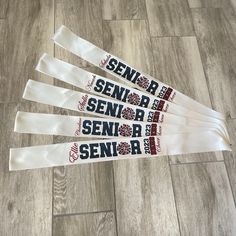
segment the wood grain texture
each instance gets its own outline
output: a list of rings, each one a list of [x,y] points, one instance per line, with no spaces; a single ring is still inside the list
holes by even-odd
[[[25,0],[23,1],[9,1],[8,14],[6,19],[0,23],[1,32],[0,47],[0,55],[1,59],[0,66],[1,71],[0,102],[12,102],[10,103],[1,104],[1,128],[0,143],[1,147],[0,186],[1,191],[0,198],[1,217],[0,224],[0,235],[51,235],[52,199],[52,172],[50,169],[26,171],[14,172],[9,172],[9,168],[8,164],[9,158],[9,147],[15,147],[26,146],[52,143],[52,137],[48,136],[34,135],[22,135],[13,133],[14,121],[17,110],[22,110],[38,112],[51,112],[52,109],[46,106],[28,102],[24,103],[19,103],[26,82],[29,78],[39,80],[43,77],[34,71],[34,67],[43,49],[52,54],[53,47],[48,40],[53,32],[53,6],[51,1],[33,1]],[[49,84],[53,81],[49,79]]]
[[[24,0],[20,1],[9,0],[8,15],[5,21],[5,32],[3,36],[4,46],[4,54],[2,70],[0,93],[0,102],[16,102],[21,99],[24,87],[27,80],[30,79],[40,80],[42,76],[34,70],[36,64],[38,59],[43,52],[53,53],[53,44],[50,40],[53,33],[53,5],[51,0],[37,1]]]
[[[116,204],[117,218],[118,235],[130,236],[147,235],[151,236],[162,235],[179,235],[179,230],[176,212],[173,192],[169,167],[167,157],[153,157],[153,160],[133,160],[119,161],[114,163]]]
[[[55,29],[59,28],[62,24],[66,26],[72,30],[76,34],[88,40],[93,43],[99,47],[103,48],[102,39],[102,12],[101,7],[100,0],[70,0],[66,1],[62,0],[56,0],[55,3]],[[87,67],[91,64],[70,53],[60,47],[56,47],[56,56],[60,59],[62,59],[81,67]]]
[[[66,167],[55,168],[54,173],[54,215],[62,214],[75,213],[80,213],[110,210],[114,208],[113,189],[113,181],[111,169],[112,165],[111,161],[106,163],[90,164],[86,164],[78,166],[73,166],[72,168]]]
[[[1,152],[0,159],[0,187],[1,191],[0,196],[0,207],[1,211],[0,218],[0,235],[20,235],[18,236],[32,235],[41,236],[39,235],[51,236],[52,189],[52,169],[47,169],[9,172],[9,168],[8,164],[9,160],[9,147],[20,147],[33,145],[48,144],[52,143],[52,139],[51,136],[19,134],[13,132],[15,115],[18,110],[37,112],[50,112],[50,109],[46,106],[36,106],[32,103],[20,104],[16,103],[0,104],[0,117],[1,121],[0,126],[0,148]]]
[[[1,211],[0,222],[0,235],[51,235],[52,201],[52,169],[13,172],[9,172],[9,148],[52,143],[52,137],[40,135],[21,135],[13,132],[14,126],[14,121],[17,110],[21,110],[37,112],[51,112],[52,108],[46,106],[28,102],[20,103],[21,98],[26,81],[30,78],[40,80],[44,77],[33,70],[40,55],[44,50],[49,53],[53,53],[53,44],[48,40],[51,36],[53,32],[53,6],[52,2],[48,0],[42,1],[31,1],[29,0],[17,1],[10,0],[7,13],[7,18],[0,20],[0,29],[1,33],[0,46],[0,77],[1,81],[0,90],[0,102],[9,102],[11,103],[0,104],[0,138],[1,161],[0,170],[0,207]],[[52,83],[51,79],[48,83]]]
[[[220,162],[216,163],[213,162],[205,164],[201,163],[196,164],[176,165],[172,165],[171,169],[173,177],[173,183],[175,192],[176,202],[180,225],[181,235],[191,235],[195,236],[202,235],[223,235],[232,236],[236,234],[236,227],[235,223],[236,219],[236,212],[224,163]]]
[[[6,18],[7,14],[8,4],[9,4],[9,0],[0,0],[0,19],[2,19]]]
[[[147,0],[146,3],[148,18],[149,23],[151,36],[189,36],[194,35],[190,12],[188,7],[187,0]]]
[[[235,203],[236,205],[236,119],[232,119],[228,121],[229,132],[231,140],[232,146],[231,145],[232,151],[233,152],[223,152],[225,162],[232,190],[234,197]]]
[[[154,62],[156,69],[156,78],[173,87],[179,91],[207,106],[211,108],[211,104],[209,94],[205,77],[198,48],[197,41],[195,37],[183,37],[179,38],[173,37],[165,37],[163,38],[153,38],[152,42],[154,58]],[[199,154],[185,155],[171,156],[170,160],[172,164],[176,163],[195,162],[205,161],[224,160],[221,152],[216,153],[205,153]]]
[[[236,7],[236,3],[235,0],[188,0],[190,8],[215,8]]]
[[[130,19],[146,19],[146,9],[145,0],[128,0],[130,1],[122,0],[102,0],[103,19],[108,20]]]
[[[55,217],[53,227],[53,235],[60,236],[73,236],[77,235],[82,236],[114,236],[116,235],[115,224],[115,220],[113,212],[103,212],[101,213],[87,214],[83,215],[79,215],[65,216]]]
[[[171,183],[171,179],[167,156],[160,158],[154,158],[151,160],[129,160],[113,162],[114,168],[114,176],[116,203],[117,221],[118,235],[126,236],[139,235],[179,235],[179,232],[175,207]],[[104,49],[123,59],[129,63],[146,72],[152,74],[154,69],[153,65],[151,45],[150,39],[147,30],[145,21],[113,21],[104,23]]]
[[[231,9],[226,10],[220,9],[207,8],[205,9],[193,9],[192,12],[196,34],[197,36],[204,69],[205,69],[208,84],[213,108],[225,114],[230,117],[235,118],[236,116],[236,108],[235,104],[236,100],[235,96],[236,90],[236,82],[235,78],[236,72],[236,18],[235,12]]]
[[[4,37],[0,37],[0,91],[1,93],[4,89],[3,90],[4,76],[3,72],[4,70],[4,59],[5,55],[4,50],[4,46],[5,42],[4,41]],[[6,21],[1,19],[0,20],[0,35],[5,35],[6,27]],[[3,95],[0,95],[0,99],[2,96]]]

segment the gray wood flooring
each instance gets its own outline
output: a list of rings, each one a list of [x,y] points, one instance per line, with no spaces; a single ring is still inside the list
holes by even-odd
[[[24,0],[20,1],[10,0],[0,0],[0,138],[0,236],[95,236],[139,236],[180,235],[207,236],[236,235],[236,122],[235,94],[236,90],[236,4],[234,0],[95,0]],[[232,152],[207,153],[190,155],[169,156],[148,160],[119,161],[48,169],[8,172],[9,147],[15,147],[71,141],[75,139],[56,136],[18,134],[13,132],[15,114],[17,110],[77,115],[78,113],[25,101],[21,99],[26,80],[32,79],[74,89],[76,88],[35,72],[34,68],[40,56],[44,52],[102,75],[106,75],[101,70],[58,47],[53,45],[51,38],[54,32],[62,24],[68,26],[76,33],[125,60],[135,66],[202,103],[226,114],[232,143]]]

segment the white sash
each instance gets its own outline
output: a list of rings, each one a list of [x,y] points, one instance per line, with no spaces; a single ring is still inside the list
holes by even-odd
[[[78,142],[36,146],[20,148],[14,148],[10,149],[10,157],[9,170],[20,170],[67,165],[89,163],[114,160],[141,158],[154,158],[154,156],[172,155],[192,153],[217,151],[224,150],[231,150],[229,145],[214,131],[210,131],[208,132],[167,135],[158,137],[156,136],[136,138],[128,138],[105,140],[82,141]]]
[[[79,137],[88,137],[107,138],[130,137],[134,137],[157,136],[173,134],[184,133],[209,131],[210,128],[203,127],[189,126],[182,126],[167,124],[152,123],[140,122],[132,122],[127,120],[115,119],[110,119],[76,116],[59,115],[51,114],[36,113],[22,112],[18,112],[15,121],[15,125],[14,132],[25,133],[41,134],[54,135],[59,135]],[[216,130],[213,127],[212,130]]]

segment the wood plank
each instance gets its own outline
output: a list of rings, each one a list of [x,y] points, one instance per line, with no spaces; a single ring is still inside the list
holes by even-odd
[[[199,45],[200,52],[202,57],[203,66],[205,70],[211,99],[213,108],[223,113],[232,118],[236,118],[236,105],[235,107],[236,100],[235,96],[236,90],[236,82],[235,78],[236,70],[236,21],[235,12],[231,9],[219,9],[208,8],[204,9],[193,9],[192,12],[194,24]]]
[[[222,161],[224,157],[222,152],[209,152],[205,153],[199,153],[189,154],[181,155],[169,156],[169,160],[170,164],[174,164],[189,163],[207,162],[218,161]]]
[[[71,167],[73,168],[65,167],[54,168],[54,214],[56,215],[72,213],[79,213],[88,212],[103,211],[110,210],[114,208],[113,192],[112,163],[108,161],[107,163],[89,164],[75,166]]]
[[[146,7],[145,0],[131,0],[127,1],[123,0],[102,0],[103,19],[107,20],[132,19],[146,19]]]
[[[229,132],[231,140],[232,146],[231,145],[232,151],[233,152],[223,152],[225,162],[232,190],[234,197],[235,203],[236,205],[236,119],[230,119],[228,122]]]
[[[183,37],[179,38],[173,37],[166,37],[162,38],[153,38],[152,42],[154,58],[154,63],[156,67],[156,75],[155,77],[167,84],[171,85],[171,86],[196,100],[205,105],[211,107],[211,103],[210,101],[209,94],[205,77],[198,48],[197,41],[195,37]],[[170,160],[172,164],[189,162],[208,161],[223,160],[223,156],[221,152],[215,153],[206,153],[189,155],[185,155],[171,156]]]
[[[9,104],[0,104],[0,148],[1,152],[0,159],[0,187],[1,191],[0,198],[0,207],[1,211],[0,222],[0,235],[40,235],[51,236],[52,192],[52,169],[46,169],[9,172],[9,168],[8,164],[9,160],[9,147],[19,147],[52,143],[52,137],[41,135],[23,135],[15,133],[13,131],[15,115],[18,110],[37,112],[50,112],[50,109],[46,106],[37,106],[32,103],[19,104],[17,103],[11,103]]]
[[[1,71],[0,102],[10,102],[12,103],[0,104],[0,120],[1,118],[0,131],[1,136],[0,145],[1,154],[0,177],[0,187],[1,191],[0,198],[1,217],[0,224],[0,235],[51,235],[52,189],[52,169],[20,171],[20,172],[8,172],[9,150],[10,147],[17,147],[52,143],[52,137],[48,136],[34,135],[21,135],[13,132],[14,121],[17,110],[21,110],[39,112],[51,112],[53,108],[28,102],[23,103],[19,103],[26,82],[28,78],[40,80],[44,77],[34,71],[34,67],[40,55],[44,50],[49,53],[53,53],[53,44],[49,40],[53,32],[53,5],[51,1],[47,0],[42,3],[26,0],[20,2],[11,0],[9,4],[7,18],[0,22],[1,39],[0,46],[0,54],[1,60],[0,67]]]
[[[172,186],[170,172],[167,157],[163,157],[155,158],[154,156],[152,160],[134,160],[118,161],[114,163],[116,204],[117,218],[118,235],[154,235],[179,235],[179,231]]]
[[[7,10],[9,2],[9,0],[0,0],[0,19],[2,19],[6,18],[7,14]]]
[[[5,57],[4,52],[4,37],[0,37],[0,92],[4,91],[3,90],[4,76],[3,72],[4,70],[4,55]],[[5,35],[6,27],[6,21],[0,19],[0,35]],[[3,95],[0,95],[0,99],[1,97]]]
[[[160,158],[153,158],[149,160],[126,160],[113,162],[114,168],[114,174],[117,220],[118,235],[175,235],[179,235],[178,225],[172,188],[170,173],[167,156]],[[148,73],[153,73],[153,64],[150,38],[149,38],[145,21],[140,20],[130,21],[112,21],[104,23],[104,46],[106,50],[123,59],[132,65]]]
[[[99,47],[103,48],[102,37],[102,12],[101,7],[100,0],[66,0],[68,1],[60,0],[55,1],[55,29],[59,28],[62,24],[70,28],[73,32],[82,37],[90,41]],[[91,65],[87,62],[61,48],[56,46],[55,51],[56,49],[56,56],[60,59],[64,60],[72,64],[82,67],[87,67]]]
[[[163,0],[150,0],[145,2],[146,4],[151,36],[190,36],[194,34],[192,23],[188,5],[186,0],[173,0],[169,1]]]
[[[95,236],[93,235],[102,236],[114,236],[116,235],[115,224],[115,218],[113,212],[101,212],[103,213],[99,213],[80,215],[62,216],[58,217],[54,217],[53,228],[53,235],[60,236],[73,236],[77,235],[86,236]]]
[[[222,162],[215,162],[204,164],[204,163],[180,165],[172,165],[171,168],[173,179],[174,189],[178,214],[180,225],[181,235],[222,235],[233,236],[236,232],[236,211],[224,163]]]
[[[1,79],[0,96],[0,102],[18,102],[21,98],[26,81],[30,78],[31,79],[40,80],[43,76],[35,71],[35,66],[39,58],[43,52],[53,53],[53,44],[50,39],[53,33],[54,28],[53,7],[52,1],[46,0],[42,2],[38,1],[33,1],[27,0],[19,1],[9,0],[8,16],[5,21],[5,32],[3,36],[4,46],[3,52],[4,52],[3,64],[2,68],[3,68]]]
[[[64,167],[54,168],[54,206],[53,213],[56,215],[63,214],[101,211],[105,211],[114,209],[114,196],[112,168],[112,162],[108,162],[106,163],[88,164],[88,165]],[[70,1],[57,0],[55,8],[55,21],[56,27],[59,27],[62,23],[78,34],[101,47],[103,46],[102,29],[102,21],[100,0],[86,1],[88,0],[68,0]],[[72,54],[56,46],[55,51],[55,56],[75,65],[84,67],[90,65]],[[75,138],[69,138],[61,136],[54,136],[54,143],[63,142],[71,142],[74,140],[87,140],[89,139]],[[68,115],[85,115],[82,113],[74,112],[63,109],[54,108],[54,113]],[[62,82],[55,80],[55,85],[60,86],[79,91],[83,91],[82,90]],[[88,67],[85,69],[99,73],[100,73],[98,69],[94,69],[94,67]]]
[[[236,2],[233,0],[188,0],[190,8],[216,8],[233,7],[231,6],[236,7]]]

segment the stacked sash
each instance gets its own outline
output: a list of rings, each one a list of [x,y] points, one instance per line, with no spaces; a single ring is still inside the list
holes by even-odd
[[[230,142],[225,122],[225,116],[203,105],[161,82],[132,67],[122,60],[108,53],[76,35],[64,26],[61,26],[55,34],[53,39],[55,43],[96,66],[115,76],[124,83],[119,83],[87,71],[45,54],[40,59],[35,70],[80,88],[84,92],[79,92],[30,80],[26,84],[23,98],[28,100],[77,111],[85,114],[85,116],[69,116],[37,113],[17,112],[15,126],[15,132],[26,133],[71,136],[88,138],[95,137],[101,139],[90,141],[85,141],[17,148],[11,148],[10,153],[10,170],[18,170],[87,163],[122,159],[145,158],[152,158],[156,156],[171,155],[226,150],[230,150]],[[86,113],[94,116],[87,118]]]

